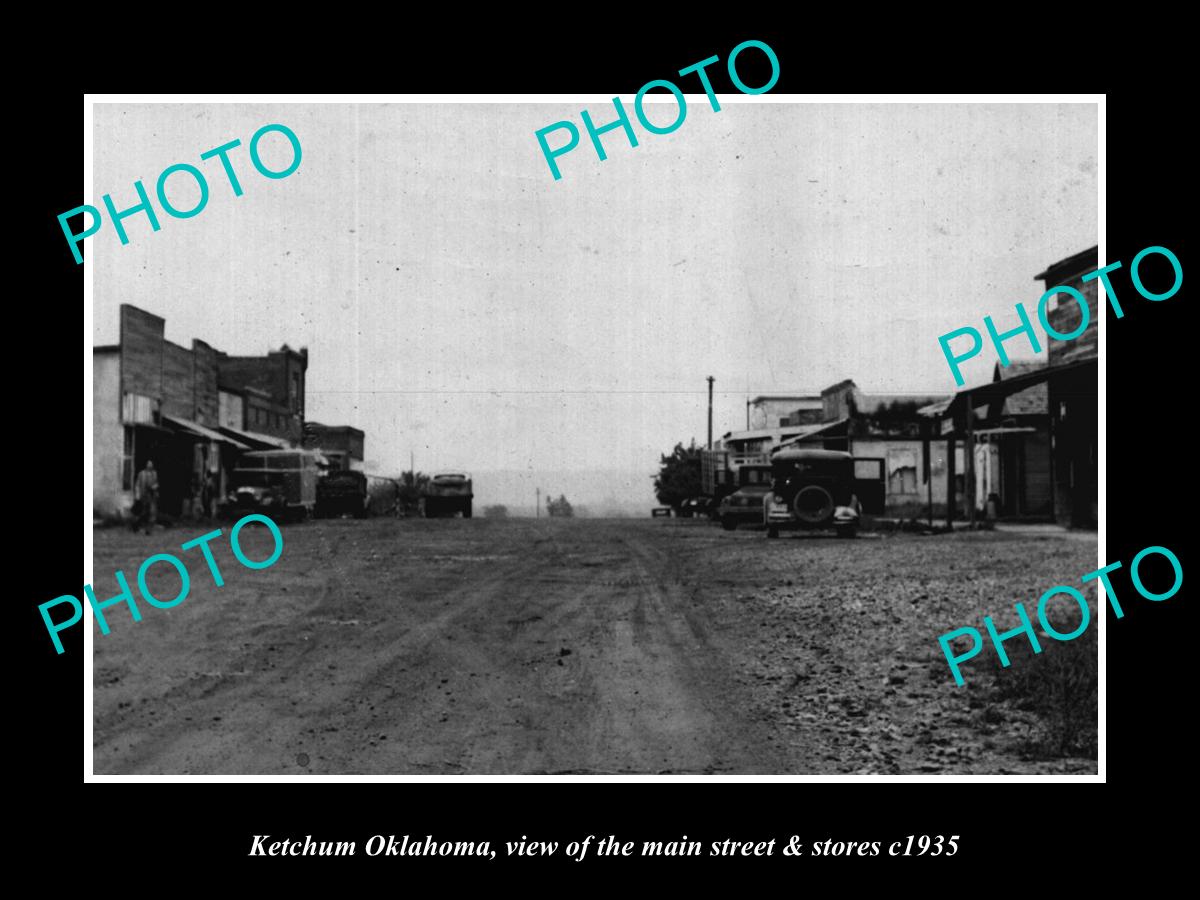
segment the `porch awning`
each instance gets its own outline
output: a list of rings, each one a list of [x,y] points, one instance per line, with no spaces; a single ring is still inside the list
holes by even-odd
[[[949,406],[941,413],[942,417],[954,417],[962,415],[964,409],[968,407],[973,409],[1022,391],[1034,385],[1049,381],[1066,373],[1082,370],[1089,366],[1096,367],[1097,359],[1093,357],[1082,360],[1077,360],[1054,366],[1044,366],[1008,379],[990,382],[960,391],[954,395]]]
[[[1000,427],[981,428],[973,430],[976,437],[1012,434],[1028,434],[1037,433],[1038,429],[1031,426],[998,426]]]
[[[848,436],[849,417],[830,422],[807,426],[803,433],[786,441],[781,442],[779,446],[771,451],[774,453],[786,447],[790,447],[830,437],[839,437]]]
[[[168,423],[177,430],[208,440],[226,443],[242,450],[250,450],[249,446],[243,443],[191,420],[171,416],[163,414],[161,418],[164,422]]]

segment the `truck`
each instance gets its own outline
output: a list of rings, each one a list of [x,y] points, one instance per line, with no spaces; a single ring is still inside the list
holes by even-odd
[[[236,463],[231,479],[233,488],[226,501],[225,508],[229,513],[241,515],[247,512],[256,512],[268,515],[272,518],[303,519],[312,515],[316,502],[317,483],[321,473],[319,455],[311,451],[297,450],[269,450],[244,453]]]
[[[473,494],[472,480],[468,474],[456,471],[436,473],[428,481],[422,489],[419,505],[420,515],[426,518],[462,516],[471,519]]]

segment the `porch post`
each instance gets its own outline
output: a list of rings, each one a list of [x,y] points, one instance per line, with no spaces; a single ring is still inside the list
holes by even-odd
[[[956,510],[956,486],[955,482],[956,476],[956,442],[953,433],[947,440],[947,526],[952,524]]]
[[[968,397],[967,410],[966,441],[964,455],[965,493],[968,503],[968,520],[970,527],[974,528],[976,516],[976,491],[974,450],[975,446],[973,425],[974,415],[974,409],[970,397]]]

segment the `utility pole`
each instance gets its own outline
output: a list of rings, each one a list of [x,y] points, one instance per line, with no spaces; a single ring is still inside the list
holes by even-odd
[[[535,518],[540,518],[540,487],[535,489],[536,495]]]
[[[708,417],[707,440],[707,449],[712,450],[712,410],[713,390],[714,376],[707,376],[708,386]]]
[[[750,429],[750,412],[751,402],[749,398],[747,398],[746,403],[746,430],[749,431]]]

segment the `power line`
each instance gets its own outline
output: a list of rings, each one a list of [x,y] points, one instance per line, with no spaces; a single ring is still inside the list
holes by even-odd
[[[618,389],[542,390],[517,390],[495,389],[460,390],[429,390],[389,389],[387,390],[307,390],[306,395],[327,394],[547,394],[619,394],[642,395],[705,395],[705,389],[693,390],[622,390]],[[715,391],[714,394],[729,395],[743,395],[745,391]],[[766,390],[750,392],[768,394]],[[806,397],[811,395],[796,395]]]

